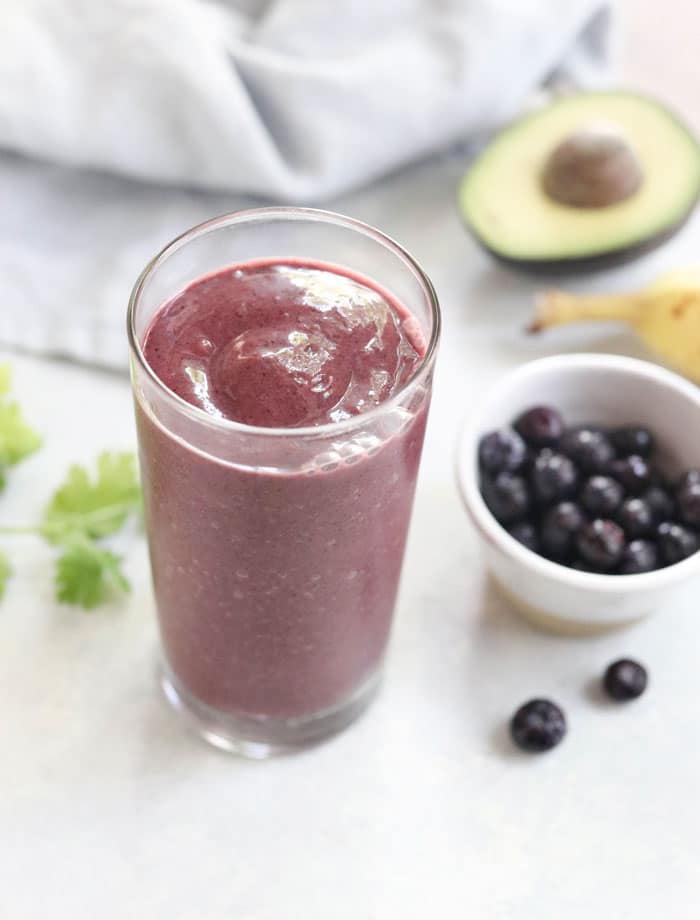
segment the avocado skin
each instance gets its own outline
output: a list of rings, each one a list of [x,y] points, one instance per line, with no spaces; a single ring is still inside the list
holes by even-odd
[[[480,249],[501,265],[528,275],[551,276],[594,272],[627,264],[646,254],[667,242],[686,225],[700,199],[700,194],[691,205],[685,215],[678,221],[661,232],[634,245],[589,256],[563,259],[523,260],[506,256],[492,249],[479,237],[474,232],[469,223],[465,220],[460,207],[457,208],[461,222]]]

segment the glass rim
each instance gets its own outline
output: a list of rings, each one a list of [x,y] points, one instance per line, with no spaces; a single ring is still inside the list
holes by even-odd
[[[270,437],[322,437],[341,432],[366,424],[400,401],[405,392],[417,383],[433,362],[441,332],[441,315],[437,295],[431,281],[418,262],[394,239],[368,223],[328,210],[307,207],[275,206],[237,210],[225,213],[202,222],[181,233],[164,246],[146,265],[139,275],[130,294],[127,313],[127,335],[131,353],[154,385],[178,410],[196,422],[205,423],[222,431]],[[161,380],[147,361],[136,331],[136,314],[143,289],[148,280],[169,257],[191,241],[213,230],[239,223],[264,221],[277,218],[282,220],[305,219],[335,224],[360,233],[378,242],[394,253],[414,275],[422,289],[430,309],[432,328],[425,352],[411,376],[390,397],[367,411],[338,422],[327,422],[321,425],[297,427],[267,427],[250,425],[230,419],[213,416],[179,396]]]

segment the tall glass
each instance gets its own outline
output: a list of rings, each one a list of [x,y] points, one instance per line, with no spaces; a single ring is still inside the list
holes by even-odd
[[[161,681],[167,699],[211,744],[256,757],[312,743],[345,727],[365,709],[377,688],[392,620],[427,416],[439,329],[439,308],[431,283],[409,254],[380,232],[357,221],[328,212],[309,209],[269,208],[230,213],[195,227],[169,244],[145,269],[134,288],[129,304],[128,329],[147,531],[162,645]],[[365,277],[389,292],[411,313],[422,333],[426,351],[412,377],[392,397],[366,413],[342,421],[304,428],[262,428],[214,417],[178,397],[161,382],[145,360],[141,344],[159,308],[195,279],[229,266],[266,258],[329,263]]]

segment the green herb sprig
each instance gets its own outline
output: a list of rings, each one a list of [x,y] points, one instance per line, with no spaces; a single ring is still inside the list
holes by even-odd
[[[141,509],[141,498],[135,456],[131,453],[104,452],[97,458],[95,475],[91,476],[87,467],[76,465],[71,467],[64,481],[52,495],[41,520],[36,526],[0,526],[0,537],[33,534],[43,538],[60,550],[56,559],[54,581],[57,602],[93,609],[113,597],[130,591],[130,583],[122,571],[122,558],[106,549],[99,541],[119,531],[133,514]],[[6,486],[6,472],[41,447],[42,439],[26,422],[18,404],[10,398],[11,376],[8,365],[0,365],[0,492]],[[5,593],[12,570],[8,557],[0,551],[0,600]]]

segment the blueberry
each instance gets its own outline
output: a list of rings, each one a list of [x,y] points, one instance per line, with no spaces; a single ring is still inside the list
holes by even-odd
[[[654,523],[654,515],[649,505],[643,498],[631,497],[624,500],[617,514],[617,519],[628,538],[633,539],[646,536],[651,533]]]
[[[625,538],[623,530],[613,521],[598,518],[582,526],[578,533],[576,542],[578,550],[583,560],[599,570],[606,571],[613,569],[621,559],[625,546]]]
[[[535,526],[531,522],[525,521],[519,521],[507,529],[509,533],[524,546],[534,552],[539,552],[539,540]]]
[[[700,526],[700,482],[695,483],[691,482],[678,490],[676,496],[680,518],[684,523],[696,528]]]
[[[575,535],[585,520],[584,514],[578,505],[570,501],[565,501],[557,504],[547,512],[542,521],[540,535],[542,548],[545,554],[556,559],[566,559],[572,555],[575,545]]]
[[[676,484],[676,489],[679,491],[688,486],[700,483],[700,469],[692,469],[683,473],[679,478]]]
[[[640,426],[624,426],[611,430],[610,437],[612,444],[620,456],[625,457],[632,455],[637,455],[646,458],[650,456],[654,448],[654,438],[649,430]]]
[[[494,478],[482,477],[482,494],[487,505],[497,520],[504,524],[509,524],[520,518],[524,517],[530,506],[530,497],[526,481],[522,477],[512,473],[504,472],[497,474]]]
[[[658,541],[662,559],[666,564],[671,565],[681,561],[695,553],[698,549],[698,536],[682,525],[669,522],[662,522],[657,529]]]
[[[637,495],[646,489],[651,483],[652,472],[646,459],[638,455],[630,455],[622,459],[613,460],[610,464],[608,470],[609,474],[619,481],[628,494]]]
[[[608,476],[597,475],[592,477],[585,482],[581,493],[580,500],[585,510],[595,517],[613,515],[624,499],[624,492],[620,483]]]
[[[560,442],[558,449],[572,460],[583,471],[587,473],[603,472],[615,456],[614,448],[606,436],[602,431],[586,427],[578,427],[565,432]]]
[[[671,519],[674,515],[675,511],[675,503],[669,492],[663,487],[659,485],[652,485],[641,496],[648,505],[652,512],[655,521],[658,522]]]
[[[643,694],[648,684],[648,677],[646,669],[639,663],[631,659],[620,659],[609,665],[605,672],[603,679],[603,685],[605,690],[610,697],[618,701],[628,701],[637,698]]]
[[[544,752],[551,749],[561,742],[565,735],[567,730],[566,720],[563,711],[554,703],[546,699],[533,699],[521,706],[512,717],[510,724],[510,731],[514,742],[522,749],[529,752]]]
[[[564,423],[560,413],[548,406],[538,406],[530,409],[521,414],[517,419],[514,426],[527,443],[536,447],[551,447],[557,444],[564,430]]]
[[[640,574],[658,569],[660,564],[657,548],[655,544],[649,540],[635,539],[628,543],[623,552],[619,570],[620,574],[627,575]]]
[[[673,482],[666,473],[653,463],[650,462],[650,487],[659,487],[670,493],[673,492]]]
[[[578,484],[578,473],[573,463],[568,457],[545,448],[539,452],[534,461],[531,472],[531,481],[535,498],[542,503],[551,503],[568,497],[575,492]]]
[[[525,463],[527,450],[525,443],[518,433],[511,428],[502,428],[484,435],[479,442],[478,451],[479,461],[483,469],[490,473],[495,474],[501,472],[516,472]]]
[[[569,567],[575,570],[588,573],[596,574],[600,574],[599,570],[580,559],[576,559],[571,563]]]

